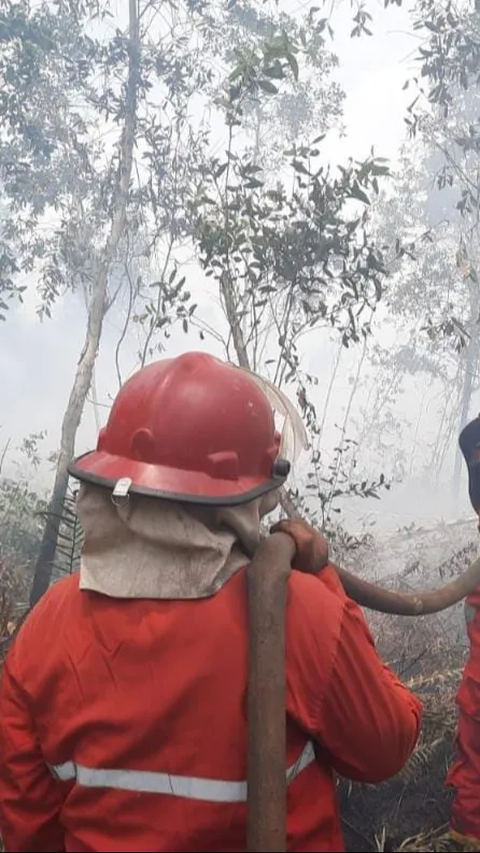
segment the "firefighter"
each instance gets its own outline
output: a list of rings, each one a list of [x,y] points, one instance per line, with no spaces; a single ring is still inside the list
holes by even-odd
[[[447,776],[447,785],[452,787],[454,792],[450,822],[451,850],[460,851],[480,851],[480,798],[479,794],[480,780],[480,587],[477,587],[466,599],[464,608],[469,646],[469,653],[457,694],[458,719],[456,738],[457,756]],[[469,498],[480,521],[480,415],[464,427],[459,438],[459,446],[467,465]]]
[[[205,354],[190,353],[156,362],[136,373],[120,390],[95,450],[74,461],[69,472],[82,483],[77,502],[84,538],[80,572],[56,583],[32,611],[16,638],[5,663],[0,694],[0,828],[7,851],[244,851],[246,846],[247,642],[246,563],[259,541],[261,520],[278,502],[278,490],[289,474],[271,404],[254,376]],[[289,585],[287,612],[287,700],[288,850],[296,852],[344,850],[333,774],[373,784],[398,773],[412,752],[420,729],[421,705],[380,660],[359,607],[347,598],[329,561],[324,537],[306,524],[285,521],[281,525],[296,541],[297,553]]]
[[[466,599],[465,613],[469,643],[469,655],[457,694],[456,701],[459,710],[456,737],[457,757],[447,776],[447,784],[454,789],[450,826],[450,833],[453,843],[450,849],[462,851],[480,851],[480,797],[479,793],[480,777],[480,590],[478,589]]]

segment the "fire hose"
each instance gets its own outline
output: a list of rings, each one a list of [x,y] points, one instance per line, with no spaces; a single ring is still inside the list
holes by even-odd
[[[283,853],[287,850],[286,707],[285,640],[285,615],[287,587],[295,545],[292,538],[283,533],[275,533],[261,541],[248,568],[249,644],[247,804],[247,850],[251,853]],[[362,606],[383,613],[413,616],[437,613],[461,601],[480,584],[480,557],[461,576],[436,590],[408,593],[391,591],[361,579],[348,571],[332,563],[348,596]],[[480,415],[462,430],[459,443],[468,471],[470,501],[476,513],[480,511]],[[298,517],[288,497],[283,493],[282,504],[290,517]]]

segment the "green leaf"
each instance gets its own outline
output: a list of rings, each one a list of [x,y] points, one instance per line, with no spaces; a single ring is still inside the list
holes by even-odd
[[[260,79],[257,82],[258,87],[264,91],[269,94],[278,94],[278,88],[272,83],[268,80]]]
[[[228,163],[223,163],[217,170],[214,175],[215,179],[218,179],[226,170],[228,166]]]
[[[302,174],[309,175],[309,171],[306,168],[301,162],[297,160],[293,160],[292,163],[293,167],[295,171]]]
[[[169,321],[169,317],[165,316],[158,318],[155,323],[155,327],[157,328],[161,328],[165,326]]]
[[[352,186],[350,192],[350,196],[359,200],[368,205],[370,205],[370,201],[368,197],[364,191],[360,187],[356,181]]]
[[[299,67],[296,59],[294,55],[290,53],[288,53],[286,58],[291,68],[295,81],[298,81],[299,73]]]
[[[267,77],[275,79],[284,79],[284,72],[282,67],[279,62],[275,62],[275,64],[269,67],[264,69],[263,72]]]
[[[243,70],[242,66],[238,65],[233,70],[229,76],[229,81],[233,81],[237,79],[242,76],[243,72]]]

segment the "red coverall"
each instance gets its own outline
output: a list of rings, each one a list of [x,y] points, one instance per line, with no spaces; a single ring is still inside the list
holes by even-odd
[[[119,600],[79,590],[77,575],[57,583],[39,602],[19,634],[5,663],[0,696],[0,827],[7,851],[223,851],[246,850],[246,761],[247,615],[246,574],[242,569],[213,597],[195,601]],[[328,567],[318,576],[292,572],[287,609],[288,737],[286,763],[288,770],[288,850],[300,853],[344,850],[332,771],[351,779],[375,784],[400,770],[414,747],[420,726],[421,705],[380,661],[359,607],[346,598],[333,570]]]
[[[480,850],[480,587],[467,598],[465,608],[470,649],[469,656],[457,695],[459,714],[457,733],[457,760],[451,769],[446,783],[453,786],[455,790],[451,819],[452,835],[462,842],[468,839],[474,842],[471,848]]]

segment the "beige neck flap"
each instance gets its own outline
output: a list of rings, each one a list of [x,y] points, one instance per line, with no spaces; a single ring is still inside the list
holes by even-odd
[[[221,588],[239,568],[247,564],[260,540],[260,520],[278,504],[278,494],[273,493],[238,507],[205,507],[134,495],[114,501],[108,490],[83,483],[78,496],[77,510],[84,534],[80,571],[80,589],[97,591],[108,596],[127,599],[147,598],[154,599],[193,599],[211,596]]]

